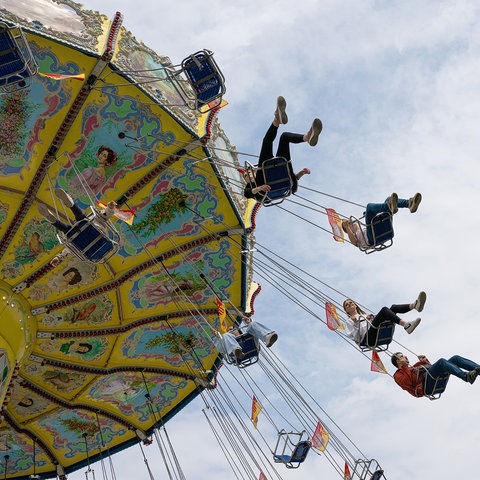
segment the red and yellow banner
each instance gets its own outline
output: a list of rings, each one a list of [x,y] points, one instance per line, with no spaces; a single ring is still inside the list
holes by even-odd
[[[314,433],[312,439],[312,446],[318,450],[323,452],[326,448],[329,440],[329,434],[321,424],[322,423],[318,422]]]
[[[372,352],[371,371],[386,374],[387,372],[378,354],[375,350],[372,350]]]
[[[223,334],[227,332],[226,316],[226,310],[224,305],[222,301],[217,298],[216,300],[219,319],[219,330],[221,334]]]
[[[344,473],[344,480],[352,480],[352,478],[349,467],[347,462],[345,460]]]
[[[326,302],[325,305],[326,315],[327,327],[331,330],[338,330],[336,329],[344,330],[344,326],[340,319],[339,320],[338,314],[334,305],[329,302]]]
[[[252,410],[251,419],[255,428],[257,428],[258,417],[263,407],[262,406],[255,396],[253,396],[252,403]]]
[[[126,209],[121,209],[115,208],[115,211],[114,216],[120,220],[121,220],[130,225],[132,225],[134,218],[134,210]],[[102,202],[98,200],[97,199],[97,203],[101,208],[106,209],[107,205]]]
[[[72,75],[65,74],[51,73],[46,73],[38,72],[39,75],[45,77],[50,78],[56,80],[60,80],[71,79],[83,81],[85,80],[85,75],[84,73]]]
[[[328,214],[328,219],[334,235],[333,236],[334,240],[338,242],[344,242],[344,233],[341,224],[341,220],[339,216],[334,209],[326,208],[327,216]]]

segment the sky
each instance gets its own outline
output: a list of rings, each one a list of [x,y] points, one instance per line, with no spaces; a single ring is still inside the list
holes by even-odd
[[[323,230],[278,208],[262,208],[258,214],[255,235],[261,252],[263,245],[337,290],[336,302],[350,296],[375,313],[384,305],[412,302],[422,289],[428,296],[420,327],[410,336],[399,329],[395,338],[411,352],[427,355],[431,361],[457,354],[480,362],[480,319],[475,311],[479,291],[478,214],[480,84],[480,5],[474,0],[437,1],[313,0],[294,2],[283,0],[184,0],[180,2],[87,0],[82,5],[112,17],[118,9],[124,16],[123,25],[152,49],[176,62],[203,47],[213,51],[226,80],[228,106],[219,111],[219,122],[238,151],[258,154],[262,137],[272,119],[277,94],[286,97],[289,122],[282,130],[305,133],[314,117],[321,117],[324,127],[317,146],[294,145],[291,151],[295,170],[308,166],[313,173],[300,181],[303,186],[363,205],[384,200],[393,190],[406,199],[419,190],[424,198],[416,215],[402,209],[395,218],[395,244],[384,252],[365,255],[350,245],[337,243]],[[263,287],[255,302],[255,319],[275,328],[280,336],[274,351],[363,452],[381,463],[389,480],[475,478],[480,440],[480,380],[472,386],[452,377],[441,400],[416,399],[400,389],[389,376],[370,372],[370,361],[279,292],[258,273],[254,277]],[[225,461],[202,414],[203,403],[198,398],[166,426],[187,480],[235,478]],[[133,447],[113,457],[118,480],[148,477],[139,448]],[[279,470],[283,478],[339,478],[322,456],[312,456],[296,471]],[[362,216],[363,208],[300,188],[298,193],[314,204],[334,208],[343,215]],[[326,217],[320,212],[286,203],[285,207],[328,229]],[[147,450],[149,464],[157,478],[164,478],[159,451]],[[84,478],[83,470],[68,476],[72,480]],[[387,357],[382,357],[389,373],[395,372]],[[412,364],[415,360],[414,353],[408,353]],[[412,312],[405,319],[416,318]]]

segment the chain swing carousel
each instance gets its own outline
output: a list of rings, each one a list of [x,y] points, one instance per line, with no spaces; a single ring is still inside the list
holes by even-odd
[[[68,0],[55,2],[33,1],[26,7],[7,0],[0,9],[0,245],[1,257],[0,282],[2,330],[0,337],[1,384],[0,475],[9,478],[64,475],[145,438],[208,387],[219,356],[204,326],[219,317],[212,285],[230,307],[243,312],[249,277],[241,253],[247,234],[240,211],[246,208],[238,191],[226,180],[237,177],[231,145],[215,119],[225,90],[223,78],[209,50],[190,55],[178,66],[147,48],[122,27],[121,13],[110,19]],[[84,214],[85,229],[77,224],[63,191]],[[108,220],[102,219],[102,209],[113,201],[116,213]],[[211,161],[209,147],[222,149],[218,162]],[[96,248],[96,240],[111,240],[111,248]],[[70,233],[58,232],[56,221],[67,225]]]
[[[237,320],[251,307],[253,258],[250,253],[255,214],[259,204],[244,201],[237,157],[215,116],[224,103],[225,81],[210,50],[197,51],[176,65],[136,40],[123,26],[120,12],[110,19],[68,0],[33,0],[28,7],[6,0],[0,12],[0,250],[2,256],[0,283],[2,330],[0,334],[1,387],[0,474],[7,478],[65,478],[68,473],[87,467],[86,476],[95,478],[90,464],[101,459],[104,478],[108,478],[103,459],[138,442],[141,448],[155,437],[170,478],[185,478],[163,425],[199,394],[218,409],[214,377],[223,361],[211,339],[211,326],[219,326],[219,301]],[[382,478],[383,472],[375,461],[346,455],[341,444],[332,439],[330,443],[342,453],[333,463],[341,476],[343,463],[354,465],[353,478]],[[312,444],[308,439],[302,456],[281,447],[272,460],[287,466],[303,463]],[[274,369],[270,376],[289,381]],[[244,469],[256,476],[250,465]]]

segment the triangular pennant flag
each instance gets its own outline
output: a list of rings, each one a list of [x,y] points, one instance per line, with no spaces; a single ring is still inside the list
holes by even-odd
[[[65,74],[50,73],[46,73],[38,72],[38,75],[56,80],[58,80],[73,79],[82,81],[85,80],[85,74],[83,73],[71,75]]]
[[[223,334],[227,332],[226,316],[226,310],[224,305],[222,301],[217,298],[216,300],[219,319],[219,330],[221,334]]]
[[[325,303],[326,316],[327,326],[330,330],[334,330],[338,329],[343,330],[344,326],[340,319],[339,319],[335,306],[329,302]]]
[[[322,423],[318,422],[314,434],[312,438],[312,446],[315,448],[320,451],[324,451],[326,449],[329,439],[329,434],[321,424]]]
[[[352,480],[352,477],[349,468],[348,464],[345,460],[344,475],[344,480]]]
[[[258,416],[263,407],[262,406],[255,396],[253,396],[252,403],[252,410],[251,419],[255,428],[257,428]]]
[[[344,242],[344,233],[341,224],[341,220],[339,216],[334,209],[326,208],[327,213],[329,222],[332,228],[334,240],[338,242]]]
[[[134,210],[126,209],[121,209],[115,208],[115,211],[114,216],[120,220],[121,220],[130,225],[132,225],[134,218]],[[107,205],[102,202],[98,200],[97,199],[97,203],[101,208],[106,209]]]
[[[378,354],[375,350],[372,350],[372,352],[371,371],[386,374],[387,372]]]

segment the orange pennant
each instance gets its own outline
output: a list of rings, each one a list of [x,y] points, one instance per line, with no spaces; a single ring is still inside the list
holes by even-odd
[[[73,79],[82,81],[85,80],[85,75],[84,73],[72,75],[64,74],[50,73],[46,73],[38,72],[39,75],[56,80],[58,80]]]
[[[334,305],[329,302],[326,302],[325,305],[326,315],[327,327],[331,330],[335,330],[337,329],[344,330],[344,326],[340,319],[339,320],[338,314]]]
[[[352,477],[349,468],[348,464],[345,460],[344,475],[344,480],[352,480]]]
[[[120,220],[121,220],[130,225],[132,225],[134,218],[134,210],[126,209],[121,209],[115,208],[115,211],[114,216]],[[107,205],[102,202],[98,200],[97,201],[97,205],[106,210],[107,206]]]
[[[329,222],[332,228],[334,240],[338,242],[344,242],[344,233],[341,224],[341,219],[337,213],[334,209],[326,208],[327,213]]]
[[[387,372],[378,354],[375,350],[372,350],[372,352],[371,371],[386,374]]]
[[[314,434],[312,438],[312,446],[315,448],[320,451],[324,451],[326,449],[329,439],[329,434],[321,424],[322,423],[318,422]]]
[[[226,316],[226,310],[224,305],[222,301],[217,298],[216,300],[219,319],[219,330],[221,334],[223,334],[227,332]]]
[[[252,410],[251,419],[255,428],[257,428],[258,416],[263,407],[262,406],[255,396],[253,396],[252,403]]]

